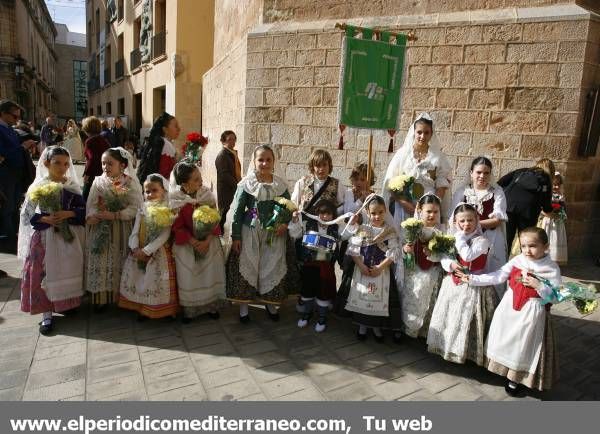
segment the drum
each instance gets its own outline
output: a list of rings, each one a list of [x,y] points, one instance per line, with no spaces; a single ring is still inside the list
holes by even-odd
[[[330,236],[317,233],[317,232],[310,231],[303,235],[302,242],[303,246],[310,250],[327,252],[332,253],[335,251],[337,243],[335,238]]]

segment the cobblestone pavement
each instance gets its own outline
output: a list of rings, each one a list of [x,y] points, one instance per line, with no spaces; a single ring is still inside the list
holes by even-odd
[[[475,365],[454,365],[426,352],[424,341],[407,339],[400,346],[393,343],[357,342],[351,322],[333,318],[326,333],[316,334],[312,328],[297,329],[292,299],[282,311],[281,322],[273,323],[260,308],[251,308],[252,322],[244,326],[238,322],[236,308],[230,307],[224,310],[220,320],[202,319],[187,325],[165,320],[137,322],[133,313],[113,308],[102,314],[93,314],[86,303],[77,314],[57,318],[55,335],[39,336],[37,324],[41,315],[30,316],[19,311],[19,263],[14,256],[0,255],[0,267],[12,276],[0,280],[0,400],[507,400],[511,399],[600,400],[600,310],[583,318],[568,302],[553,308],[558,333],[561,370],[561,379],[552,391],[541,393],[532,392],[521,398],[509,398],[504,392],[502,379]],[[564,270],[565,275],[600,282],[600,269],[591,264],[579,263]]]

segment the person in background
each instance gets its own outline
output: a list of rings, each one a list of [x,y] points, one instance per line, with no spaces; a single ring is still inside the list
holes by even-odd
[[[226,215],[229,209],[235,193],[238,182],[241,180],[241,165],[235,147],[237,138],[235,133],[230,130],[225,130],[221,136],[221,142],[223,146],[215,160],[215,164],[217,175],[217,191],[218,207],[221,214],[221,223],[220,221],[221,232],[224,233],[224,228],[226,220]]]
[[[552,205],[552,178],[555,172],[555,166],[551,160],[545,158],[538,161],[534,167],[518,169],[507,174],[498,180],[497,184],[503,188],[506,199],[508,220],[506,224],[506,242],[510,252],[516,232],[526,228],[536,226],[540,211],[550,214],[553,210]]]
[[[83,190],[83,197],[87,200],[90,189],[95,177],[102,175],[102,167],[101,158],[103,153],[110,148],[110,144],[105,138],[100,135],[101,129],[101,123],[99,119],[93,116],[84,119],[82,128],[88,137],[85,143],[85,147],[84,151],[86,162],[83,174],[84,183]]]
[[[177,119],[168,113],[164,112],[156,118],[148,136],[141,151],[140,160],[137,170],[137,175],[141,182],[145,181],[148,175],[154,173],[158,173],[169,180],[171,172],[177,161],[177,151],[172,141],[178,138],[181,130],[178,123]]]
[[[101,121],[101,130],[100,135],[106,139],[109,143],[111,148],[112,147],[117,147],[116,139],[111,130],[109,127],[109,122],[105,119]]]
[[[45,147],[53,145],[55,143],[54,136],[54,117],[50,116],[46,118],[46,123],[42,127],[40,133],[40,142],[38,146],[38,151],[40,156]]]
[[[17,233],[18,226],[17,213],[19,202],[24,190],[22,184],[20,175],[23,170],[25,164],[22,147],[17,133],[12,127],[20,118],[23,109],[15,102],[3,99],[0,103],[0,192],[4,198],[0,211],[0,234],[3,238],[5,251],[14,253],[16,249]]]
[[[129,133],[127,129],[123,125],[122,119],[118,116],[114,118],[114,125],[111,130],[116,142],[116,146],[120,146],[125,147],[125,143],[129,140]]]

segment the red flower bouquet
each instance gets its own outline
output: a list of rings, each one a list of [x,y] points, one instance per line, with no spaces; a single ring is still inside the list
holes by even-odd
[[[186,135],[186,141],[182,149],[185,158],[193,162],[194,163],[201,162],[202,154],[204,150],[208,143],[208,138],[203,136],[197,132],[192,132]]]

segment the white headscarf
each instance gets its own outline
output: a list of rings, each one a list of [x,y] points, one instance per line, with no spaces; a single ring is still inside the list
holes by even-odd
[[[166,193],[165,197],[163,201],[168,203],[169,201],[170,184],[165,177],[158,173],[152,173],[147,176],[145,181],[144,182],[148,181],[151,177],[158,177]]]
[[[63,188],[73,193],[82,195],[81,184],[67,149],[59,146],[48,146],[43,151],[37,163],[35,179],[28,189],[21,209],[17,251],[18,258],[25,260],[28,254],[30,241],[34,231],[30,221],[33,216],[39,208],[29,200],[29,193],[35,188],[46,183],[52,182],[49,178],[49,171],[45,164],[51,156],[52,150],[59,148],[67,152],[69,159],[69,169],[65,175],[66,181],[62,184]]]
[[[128,176],[137,180],[137,177],[133,165],[134,167],[134,159],[132,155],[125,148],[121,147],[114,147],[109,149],[113,150],[117,150],[123,158],[125,158],[128,162],[127,166],[125,169],[124,174]],[[139,184],[139,179],[138,182]]]
[[[433,120],[429,114],[425,112],[419,114],[410,127],[401,148],[397,150],[388,166],[384,179],[382,189],[387,204],[390,196],[387,186],[389,180],[405,172],[402,170],[408,158],[412,155],[415,138],[415,124],[421,120],[426,120],[433,123]],[[431,138],[429,142],[429,153],[441,153],[441,149],[437,135],[436,130],[433,129]],[[406,173],[407,175],[411,175],[410,173]]]
[[[189,162],[185,160],[181,160],[172,170],[170,176],[168,189],[169,193],[169,206],[173,209],[179,209],[187,204],[198,205],[207,205],[214,207],[216,203],[214,196],[208,187],[202,185],[200,189],[191,195],[188,194],[183,191],[180,184],[177,184],[175,177],[175,172],[178,165],[184,162]]]

